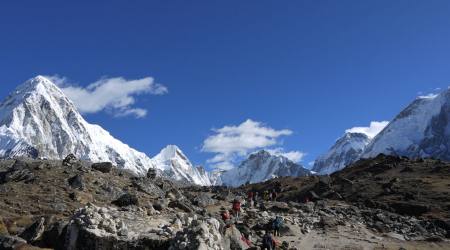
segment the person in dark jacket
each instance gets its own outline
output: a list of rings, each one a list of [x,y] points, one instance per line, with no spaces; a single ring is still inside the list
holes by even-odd
[[[275,248],[275,242],[273,238],[271,233],[268,231],[266,231],[263,237],[262,242],[262,250],[274,250]]]

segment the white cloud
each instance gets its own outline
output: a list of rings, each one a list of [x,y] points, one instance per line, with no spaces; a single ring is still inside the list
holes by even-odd
[[[230,169],[236,160],[246,156],[251,152],[260,149],[267,148],[272,146],[281,144],[278,139],[282,136],[287,136],[293,133],[291,130],[286,129],[276,130],[259,122],[249,119],[238,125],[230,125],[217,129],[213,129],[214,134],[205,139],[201,151],[206,152],[215,153],[216,155],[212,158],[206,161],[214,166],[212,167],[222,169],[226,168]],[[274,149],[267,149],[275,152],[279,155],[283,155],[297,162],[304,156],[304,153],[298,151],[284,152],[282,148],[279,147]]]
[[[147,115],[147,110],[141,108],[137,108],[133,106],[136,102],[136,95],[146,94],[157,95],[166,94],[168,91],[166,87],[160,84],[156,83],[152,77],[146,77],[141,79],[129,80],[121,77],[111,78],[104,78],[92,83],[85,87],[76,86],[68,82],[67,78],[56,76],[50,76],[49,79],[59,86],[62,90],[74,103],[80,112],[85,113],[96,113],[102,111],[107,111],[118,117],[132,115],[138,118],[143,117]]]
[[[368,137],[373,138],[387,126],[389,122],[387,121],[372,121],[369,127],[354,127],[345,131],[348,133],[362,133],[367,135]]]
[[[285,151],[281,148],[277,148],[273,149],[267,149],[268,152],[274,155],[276,155],[283,156],[296,163],[302,161],[303,157],[306,156],[306,153],[299,151],[293,151],[283,152]]]
[[[422,95],[418,96],[419,99],[433,99],[439,95],[434,93],[428,93],[430,94]]]
[[[147,114],[147,110],[139,108],[131,108],[127,109],[119,110],[118,113],[115,114],[116,117],[122,117],[126,116],[133,115],[137,118],[142,118],[146,116]]]

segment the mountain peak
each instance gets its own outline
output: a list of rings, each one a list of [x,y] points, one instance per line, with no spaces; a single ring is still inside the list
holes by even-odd
[[[49,90],[62,92],[57,86],[56,84],[52,82],[49,78],[41,75],[34,76],[36,77],[31,78],[25,82],[21,85],[19,85],[16,89],[16,93],[19,92],[23,92],[40,91],[44,90],[49,91]]]
[[[168,145],[162,149],[158,155],[165,159],[169,159],[174,158],[178,156],[183,156],[181,157],[186,158],[181,150],[178,146],[174,145]]]
[[[348,165],[359,159],[360,156],[364,149],[370,142],[371,138],[367,135],[363,133],[355,132],[346,132],[342,137],[338,139],[332,147],[324,154],[318,157],[315,162],[312,170],[321,174],[330,174],[334,172],[342,169]]]
[[[260,151],[250,154],[248,158],[242,162],[239,166],[225,172],[220,177],[223,184],[233,186],[238,186],[248,182],[251,183],[255,183],[282,176],[300,176],[311,175],[310,171],[304,168],[299,164],[296,163],[281,155],[272,154],[266,150],[260,150]]]
[[[252,153],[249,157],[249,158],[260,157],[264,157],[266,158],[274,155],[270,154],[271,153],[265,150],[261,150],[259,151],[258,151],[254,153]]]
[[[183,181],[187,181],[193,184],[203,185],[207,186],[211,185],[208,173],[201,167],[195,167],[183,153],[179,147],[175,145],[168,145],[162,149],[159,154],[152,158],[152,160],[156,165],[163,173],[167,177],[177,180]]]

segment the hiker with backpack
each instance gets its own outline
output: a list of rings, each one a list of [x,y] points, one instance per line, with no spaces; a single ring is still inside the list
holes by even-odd
[[[249,207],[252,208],[254,204],[254,199],[253,201],[254,195],[255,194],[251,191],[249,191],[248,194]]]
[[[267,191],[266,189],[263,193],[263,198],[265,201],[269,201],[269,197],[270,199],[269,194],[268,189]]]
[[[263,237],[262,242],[262,250],[274,250],[276,246],[275,241],[272,236],[272,234],[268,231],[266,231]]]
[[[272,225],[273,232],[274,236],[278,237],[280,236],[280,232],[279,231],[283,224],[283,218],[280,216],[275,216],[277,217],[273,220]]]
[[[240,213],[241,207],[241,203],[239,199],[237,198],[235,199],[234,200],[232,204],[232,210],[234,214],[234,216],[236,219],[236,221],[238,221]]]
[[[225,234],[226,230],[232,226],[233,224],[231,220],[231,216],[228,210],[225,209],[225,207],[221,207],[220,215],[222,220],[223,220],[223,224],[221,224],[220,228],[220,232],[223,234]]]
[[[271,194],[271,197],[272,201],[276,201],[277,197],[277,193],[274,189]]]

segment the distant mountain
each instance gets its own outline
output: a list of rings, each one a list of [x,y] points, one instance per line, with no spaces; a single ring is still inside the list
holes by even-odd
[[[418,98],[414,101],[392,120],[370,143],[366,148],[361,156],[364,158],[374,157],[380,153],[405,156],[412,158],[421,157],[431,157],[448,161],[450,158],[450,90],[446,90],[438,95],[432,95]]]
[[[370,142],[370,138],[366,135],[362,133],[355,133],[347,132],[340,138],[336,142],[329,150],[326,154],[319,156],[316,160],[312,169],[315,172],[319,174],[330,174],[334,172],[338,171],[344,168],[348,165],[358,160],[365,148]]]
[[[93,162],[109,161],[119,168],[127,169],[137,174],[144,175],[149,168],[156,168],[158,172],[176,180],[181,180],[200,185],[210,185],[208,173],[200,169],[194,168],[185,155],[175,146],[169,146],[164,149],[154,159],[150,159],[146,154],[139,152],[111,136],[108,132],[99,126],[90,124],[85,121],[74,105],[60,89],[48,79],[42,76],[37,76],[22,84],[0,104],[0,158],[9,158],[24,156],[35,158],[40,157],[52,159],[62,159],[72,153],[81,159]]]
[[[226,172],[225,170],[221,170],[215,169],[208,173],[209,174],[209,178],[212,186],[219,186],[223,185],[222,177],[221,176]]]
[[[181,181],[185,181],[199,185],[210,186],[211,182],[209,178],[209,173],[202,167],[194,167],[189,160],[177,146],[173,145],[169,145],[161,150],[159,154],[152,158],[153,162],[158,168],[162,170],[164,176],[173,179]]]
[[[273,155],[266,151],[263,150],[251,155],[237,167],[225,172],[220,175],[220,179],[222,184],[230,186],[238,186],[247,183],[253,183],[262,182],[276,177],[287,176],[306,176],[311,175],[311,172],[300,165],[291,161],[287,157]]]

